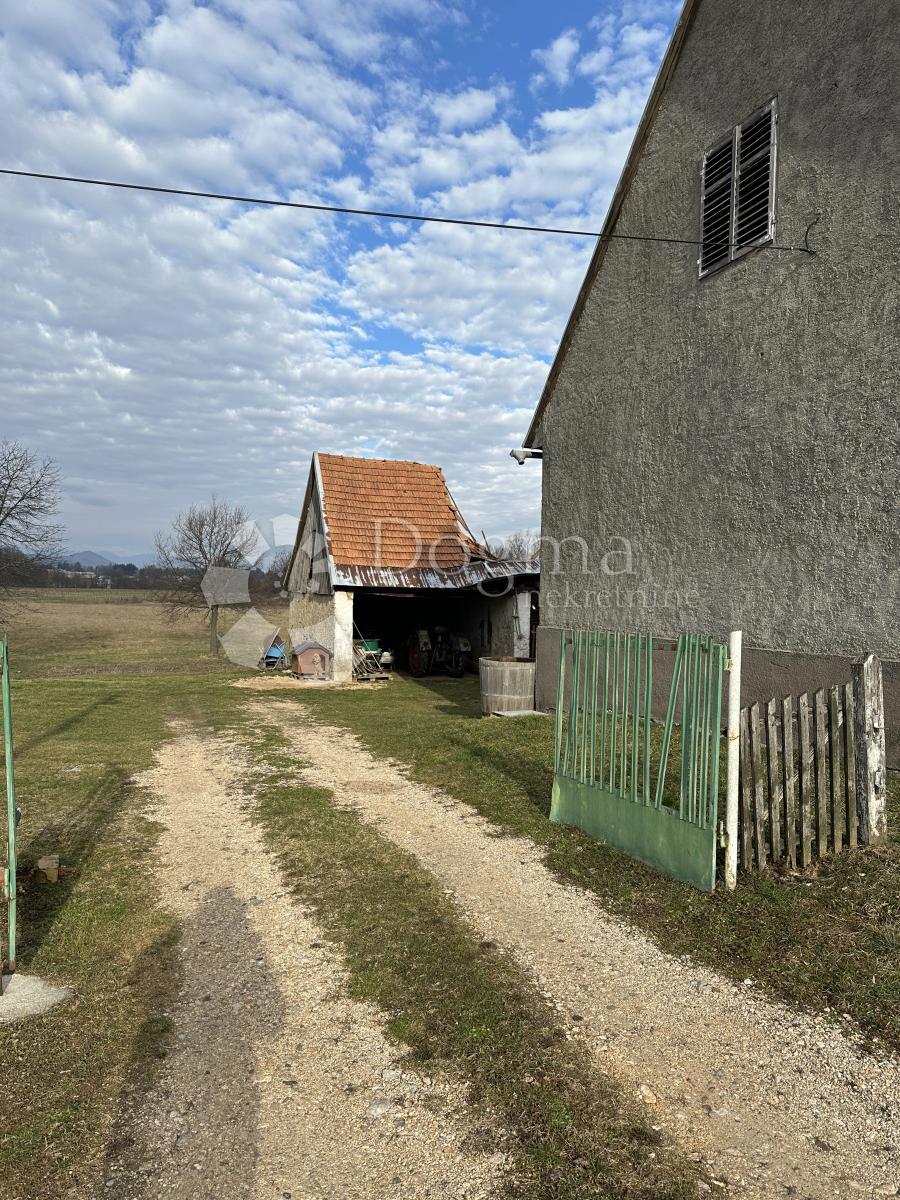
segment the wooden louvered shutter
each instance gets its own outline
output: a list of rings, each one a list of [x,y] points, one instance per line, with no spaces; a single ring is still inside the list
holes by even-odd
[[[702,275],[729,261],[731,257],[733,206],[734,133],[726,140],[706,153],[704,158],[702,180],[701,209],[701,236],[700,273]]]
[[[704,155],[701,195],[701,249],[699,262],[700,276],[712,272],[775,236],[776,103],[774,99]]]
[[[776,121],[775,101],[738,127],[736,134],[736,164],[734,242],[734,256],[774,237],[774,197]]]

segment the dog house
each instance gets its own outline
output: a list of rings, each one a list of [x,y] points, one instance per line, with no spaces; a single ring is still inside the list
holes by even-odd
[[[302,678],[323,679],[331,679],[333,670],[333,655],[331,651],[320,643],[312,640],[307,640],[293,648],[291,658],[291,670],[294,675]]]

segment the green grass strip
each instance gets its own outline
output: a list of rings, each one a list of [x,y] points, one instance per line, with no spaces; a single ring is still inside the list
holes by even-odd
[[[330,791],[297,782],[295,762],[257,727],[252,748],[264,771],[256,793],[258,817],[296,895],[313,909],[328,935],[342,950],[351,974],[352,995],[377,1004],[389,1015],[389,1031],[408,1047],[415,1063],[448,1068],[468,1083],[472,1100],[497,1115],[508,1133],[516,1167],[509,1180],[507,1195],[532,1200],[668,1200],[697,1195],[697,1168],[661,1142],[642,1109],[618,1084],[591,1066],[585,1047],[566,1038],[555,1015],[514,964],[466,924],[433,876],[408,854],[348,813],[332,807]]]

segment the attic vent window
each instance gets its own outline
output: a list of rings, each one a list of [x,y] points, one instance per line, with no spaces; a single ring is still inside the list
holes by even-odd
[[[774,98],[705,153],[703,164],[701,198],[701,247],[699,270],[701,276],[711,273],[753,249],[773,239],[775,234],[774,196],[775,190],[777,108]]]

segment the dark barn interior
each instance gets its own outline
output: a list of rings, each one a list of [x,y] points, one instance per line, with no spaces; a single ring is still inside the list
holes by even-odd
[[[475,590],[437,589],[394,590],[356,589],[354,593],[354,637],[379,640],[381,648],[391,650],[398,669],[406,669],[409,638],[422,628],[432,633],[440,625],[450,633],[470,639],[472,656],[469,669],[477,669],[478,654],[489,652],[493,634],[492,612],[498,603]]]

